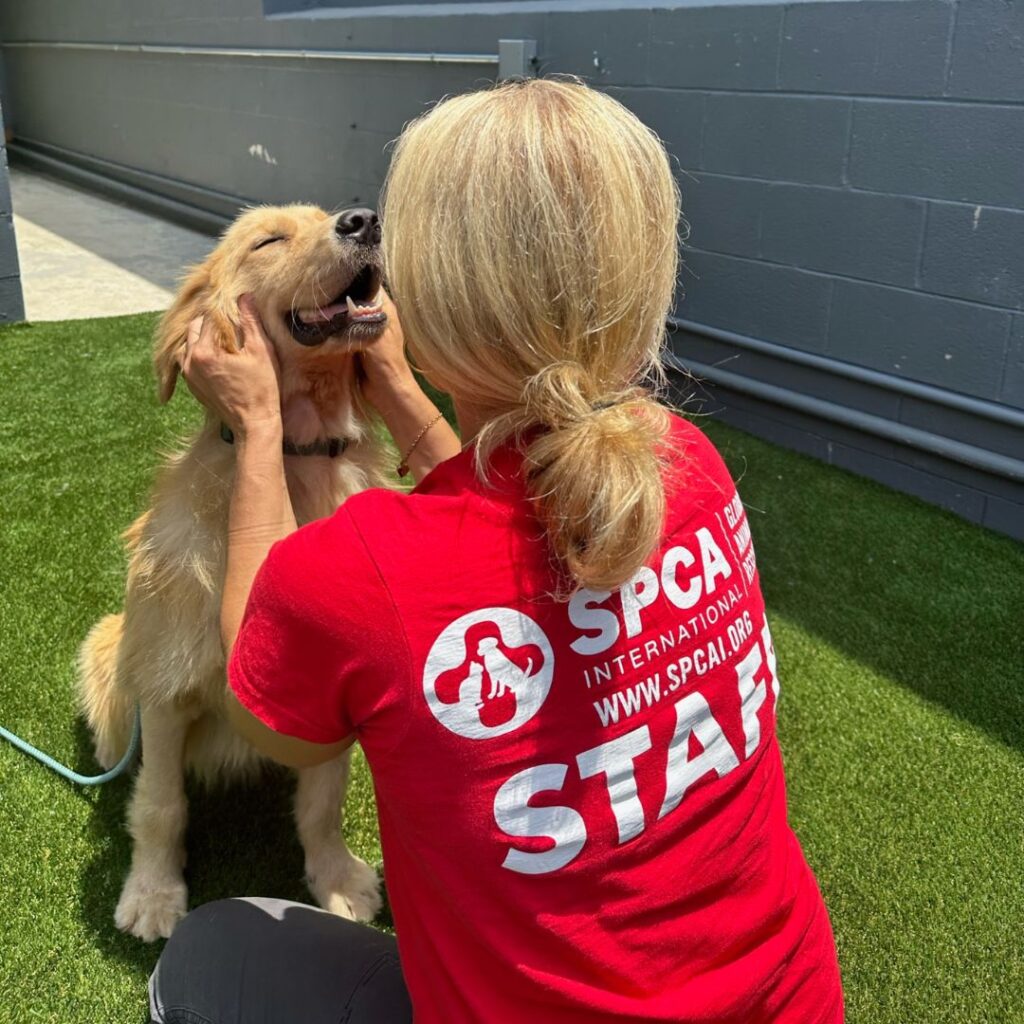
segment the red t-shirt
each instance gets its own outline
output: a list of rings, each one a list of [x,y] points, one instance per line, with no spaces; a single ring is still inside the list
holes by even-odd
[[[671,434],[681,450],[667,484],[668,512],[664,541],[656,555],[618,593],[580,591],[567,603],[551,597],[559,581],[520,480],[521,457],[510,445],[495,452],[488,487],[476,480],[470,450],[440,465],[409,495],[377,489],[352,496],[332,517],[306,526],[275,546],[257,577],[229,668],[230,683],[245,706],[276,731],[316,742],[335,742],[355,731],[374,775],[388,893],[417,1024],[638,1021],[835,1024],[844,1018],[833,934],[814,877],[787,822],[783,769],[774,725],[780,686],[746,518],[727,468],[702,432],[675,417]]]

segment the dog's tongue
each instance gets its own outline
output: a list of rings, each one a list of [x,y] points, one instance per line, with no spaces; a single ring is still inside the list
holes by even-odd
[[[337,316],[347,313],[347,303],[340,302],[321,307],[303,309],[298,312],[298,316],[301,321],[308,324],[312,324],[330,321]]]
[[[362,305],[355,303],[350,296],[346,296],[345,301],[331,304],[326,306],[300,310],[297,315],[303,323],[312,324],[327,322],[346,313],[353,321],[361,318],[375,316],[381,312],[381,306],[377,303]]]

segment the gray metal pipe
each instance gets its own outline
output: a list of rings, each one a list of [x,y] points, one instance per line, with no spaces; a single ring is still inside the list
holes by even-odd
[[[300,49],[232,48],[134,43],[40,41],[0,42],[3,49],[45,49],[202,57],[218,57],[266,60],[351,61],[473,65],[496,65],[499,61],[499,54],[447,53],[423,53],[396,51],[359,51]]]
[[[733,391],[788,408],[945,458],[981,471],[1016,482],[1024,482],[1024,461],[996,453],[877,416],[793,391],[697,362],[683,360],[671,353],[666,360],[673,368]]]
[[[935,403],[940,406],[965,412],[993,421],[1024,429],[1024,411],[963,395],[918,382],[897,377],[854,364],[839,361],[681,318],[669,317],[669,327],[726,343],[738,349],[761,353],[788,362],[810,367],[830,374]]]

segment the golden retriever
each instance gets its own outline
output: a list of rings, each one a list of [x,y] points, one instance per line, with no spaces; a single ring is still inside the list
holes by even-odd
[[[101,765],[112,766],[126,747],[136,704],[141,705],[143,754],[127,816],[133,849],[131,868],[115,911],[116,926],[148,942],[169,934],[186,911],[187,893],[184,877],[187,769],[209,783],[239,776],[259,767],[261,756],[232,732],[224,716],[225,668],[219,625],[235,449],[209,411],[204,425],[181,452],[164,461],[148,508],[124,534],[130,558],[123,612],[100,619],[83,643],[79,658],[79,695]],[[286,477],[298,524],[332,514],[348,495],[367,487],[386,485],[382,447],[370,433],[368,410],[360,398],[355,353],[383,333],[388,315],[380,306],[379,224],[372,210],[349,210],[333,217],[314,206],[248,209],[230,226],[208,259],[192,270],[157,330],[154,357],[161,401],[170,399],[178,372],[176,359],[191,320],[198,315],[213,319],[221,345],[237,346],[238,295],[251,291],[281,366],[281,407],[287,446],[307,446],[306,453],[285,455]],[[347,849],[340,832],[349,754],[323,765],[298,771],[295,815],[309,887],[321,906],[344,917],[372,920],[381,905],[377,873]],[[337,438],[334,454],[310,454],[308,449]]]

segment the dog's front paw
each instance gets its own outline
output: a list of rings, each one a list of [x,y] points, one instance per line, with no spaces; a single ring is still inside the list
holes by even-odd
[[[372,921],[383,907],[378,874],[372,867],[343,847],[331,848],[322,855],[307,860],[307,882],[312,893],[321,907],[344,918],[366,922]]]
[[[121,930],[129,933],[146,942],[151,942],[161,937],[169,938],[178,921],[185,916],[187,905],[187,890],[184,881],[174,878],[147,880],[133,874],[127,880],[115,911],[115,924]]]

